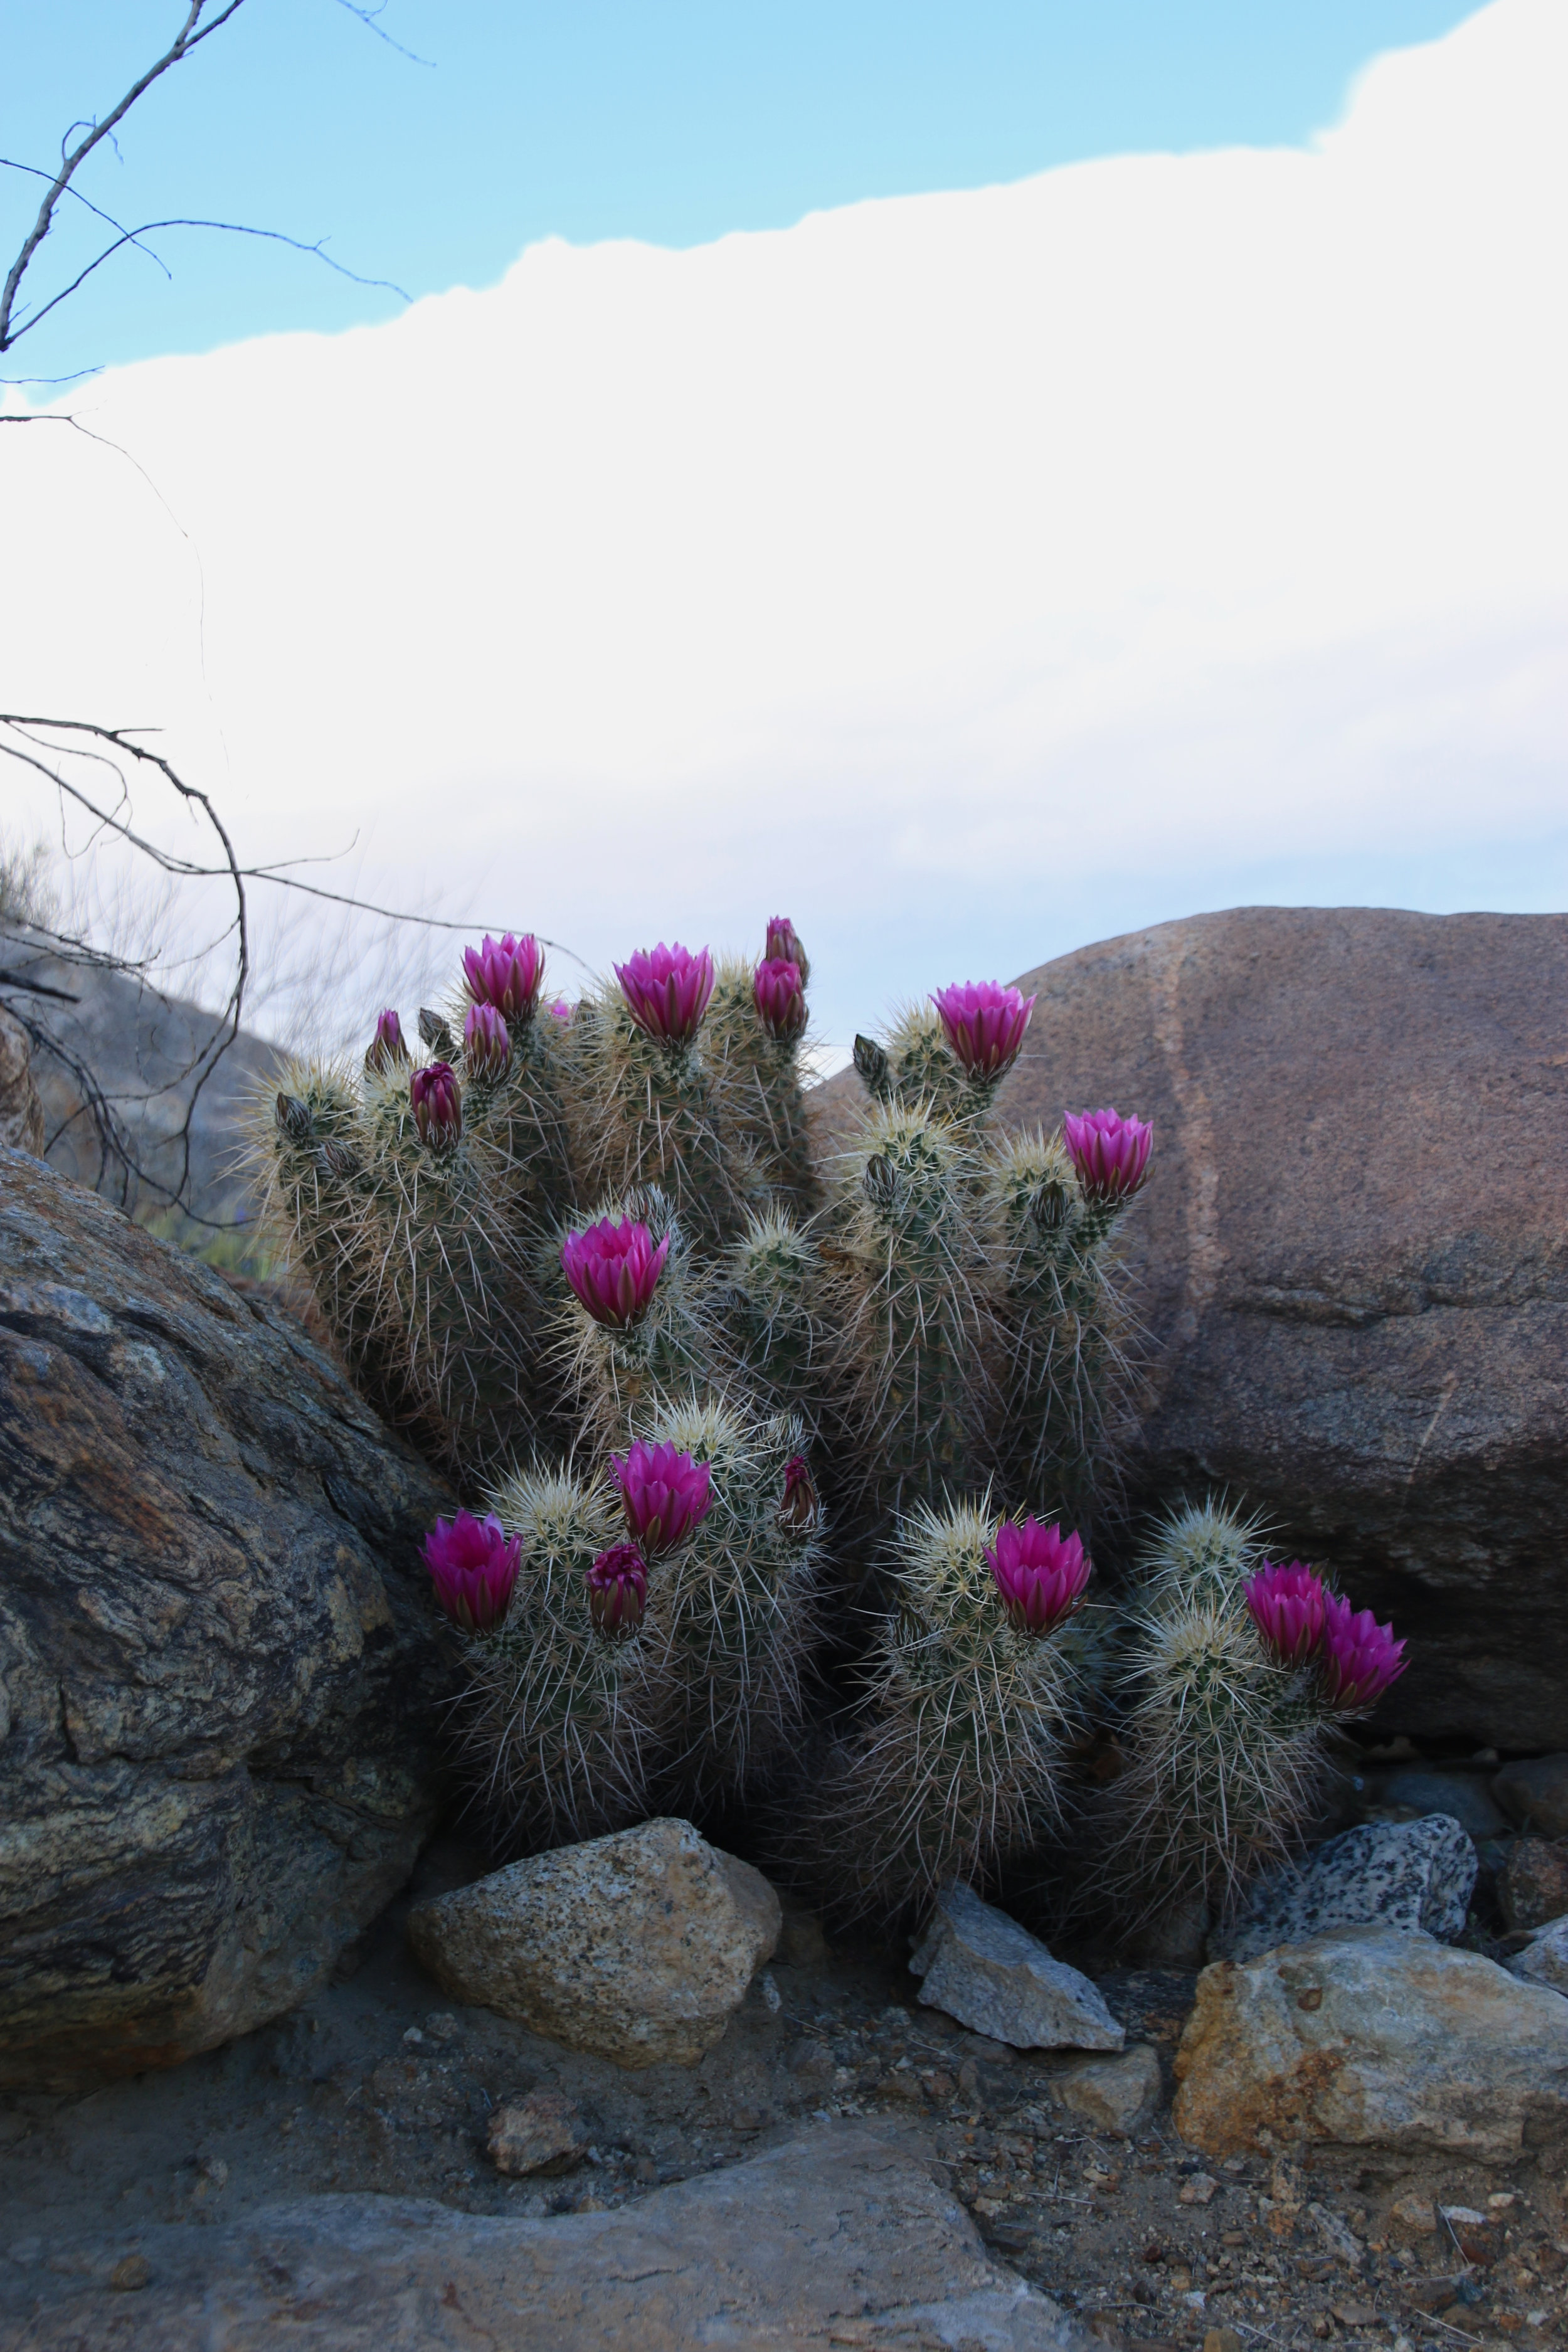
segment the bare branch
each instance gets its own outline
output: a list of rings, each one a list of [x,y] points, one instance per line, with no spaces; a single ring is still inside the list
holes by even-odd
[[[378,0],[375,5],[361,5],[361,0],[337,0],[339,5],[404,58],[422,67],[434,68],[435,61],[419,56],[394,38],[378,21],[384,11],[386,0]]]
[[[11,348],[11,321],[16,296],[27,268],[51,228],[56,209],[80,166],[98,145],[106,140],[147,89],[235,16],[244,0],[226,0],[206,24],[200,23],[209,0],[191,0],[185,20],[167,51],[140,76],[105,119],[96,123],[65,156],[59,172],[49,184],[34,224],[9,270],[0,295],[0,354]]]

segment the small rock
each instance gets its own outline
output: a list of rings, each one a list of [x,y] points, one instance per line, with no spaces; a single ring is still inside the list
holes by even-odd
[[[425,2032],[430,2040],[443,2045],[450,2043],[459,2037],[461,2029],[458,2018],[452,2011],[434,2011],[427,2016],[425,2022]]]
[[[1243,2352],[1242,2339],[1236,2329],[1226,2326],[1207,2329],[1203,2343],[1203,2352]]]
[[[201,2175],[216,2188],[221,2189],[226,2185],[229,2175],[229,2168],[226,2160],[219,2157],[205,2156],[199,2162],[198,2169]]]
[[[1226,1960],[1205,1969],[1176,2058],[1175,2127],[1187,2143],[1211,2158],[1300,2142],[1328,2142],[1491,2162],[1516,2159],[1525,2147],[1558,2140],[1568,2132],[1568,2011],[1558,1995],[1518,1979],[1485,1958],[1410,1932],[1366,1927],[1323,1935],[1240,1966]]]
[[[1079,1972],[1054,1959],[1045,1946],[1007,1916],[982,1901],[967,1887],[954,1883],[942,1889],[931,1922],[910,1962],[910,1972],[923,1979],[919,2001],[943,2011],[974,2031],[1017,2047],[1121,2049],[1126,2036],[1093,1984]]]
[[[1130,2139],[1152,2117],[1160,2103],[1162,2085],[1159,2060],[1153,2048],[1140,2042],[1121,2054],[1076,2060],[1053,2078],[1050,2087],[1060,2103],[1100,2132]]]
[[[1505,1963],[1510,1972],[1522,1979],[1568,1996],[1568,1918],[1558,1918],[1534,1936],[1529,1945]]]
[[[693,2064],[720,2040],[760,1963],[772,1957],[782,1924],[778,1898],[759,1872],[709,1845],[689,1823],[668,1818],[524,1860],[413,1909],[406,1928],[416,1956],[451,1996],[465,2003],[487,2006],[563,2044],[636,2070],[665,2061]]]
[[[109,2274],[109,2284],[114,2291],[135,2292],[145,2288],[151,2284],[152,2271],[146,2257],[137,2252],[123,2257],[114,2264]]]
[[[1376,2327],[1380,2322],[1380,2315],[1374,2306],[1353,2303],[1331,2305],[1333,2317],[1345,2326],[1358,2329]]]
[[[1490,1784],[1492,1796],[1516,1825],[1552,1839],[1568,1836],[1568,1754],[1560,1753],[1510,1765],[1495,1775]]]
[[[1489,2267],[1495,2263],[1503,2245],[1501,2221],[1468,2207],[1455,2205],[1439,2208],[1441,2216],[1464,2260],[1479,2267]]]
[[[1409,2191],[1394,2200],[1389,2209],[1387,2217],[1389,2229],[1396,2236],[1414,2238],[1431,2236],[1436,2232],[1438,2224],[1436,2208],[1430,2199],[1415,2191]]]
[[[1411,1818],[1442,1815],[1456,1820],[1474,1841],[1506,1832],[1510,1822],[1493,1798],[1487,1775],[1468,1771],[1446,1771],[1432,1769],[1396,1770],[1382,1779],[1377,1791],[1383,1805],[1405,1808]]]
[[[1568,1914],[1568,1840],[1551,1841],[1536,1835],[1521,1835],[1513,1841],[1499,1879],[1499,1902],[1506,1925],[1511,1929],[1536,1929]]]
[[[498,2105],[490,2119],[487,2142],[488,2154],[498,2170],[511,2177],[563,2172],[581,2160],[588,2147],[588,2134],[581,2113],[571,2100],[556,2091],[538,2090],[519,2101]]]
[[[1465,1926],[1478,1868],[1473,1842],[1452,1816],[1435,1815],[1412,1822],[1368,1822],[1329,1841],[1298,1866],[1275,1874],[1262,1883],[1232,1928],[1213,1940],[1217,1957],[1242,1962],[1279,1945],[1294,1944],[1342,1927],[1366,1925],[1424,1932],[1447,1942],[1460,1935]]]
[[[1178,2201],[1185,2205],[1207,2206],[1218,2191],[1219,2184],[1209,2175],[1200,2172],[1184,2180],[1178,2193]]]
[[[824,2043],[811,2039],[804,2039],[791,2051],[787,2063],[791,2073],[807,2076],[826,2077],[833,2072],[834,2063],[831,2053]]]

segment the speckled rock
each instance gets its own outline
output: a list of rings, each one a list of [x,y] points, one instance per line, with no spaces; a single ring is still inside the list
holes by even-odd
[[[1498,1900],[1506,1925],[1511,1930],[1534,1930],[1568,1914],[1568,1841],[1525,1835],[1514,1839],[1498,1879]]]
[[[416,1551],[445,1492],[383,1427],[291,1318],[152,1238],[109,1204],[28,1156],[0,1152],[0,2084],[58,2089],[177,2062],[275,2017],[310,1993],[407,1877],[440,1805],[439,1731],[453,1662]]]
[[[1568,1916],[1557,1917],[1535,1935],[1527,1946],[1505,1963],[1511,1973],[1524,1980],[1568,1996]]]
[[[984,2248],[968,2215],[916,2155],[868,2129],[826,2123],[762,2156],[658,2190],[619,2210],[551,2219],[478,2217],[433,2201],[364,2195],[315,2196],[262,2208],[231,2223],[128,2225],[60,2248],[47,2263],[0,2263],[0,2346],[35,2352],[87,2352],[121,2345],[138,2352],[274,2352],[280,2343],[306,2352],[471,2352],[482,2346],[521,2352],[690,2352],[690,2347],[986,2347],[986,2352],[1089,2352],[1088,2336]],[[147,2281],[132,2299],[110,2285],[117,2263],[142,2263]]]
[[[1140,2042],[1115,2055],[1089,2056],[1071,2062],[1050,2078],[1051,2095],[1096,2131],[1129,2139],[1144,2127],[1159,2108],[1163,2088],[1159,2057],[1153,2047]]]
[[[776,1948],[781,1925],[780,1903],[767,1881],[751,1866],[713,1848],[686,1822],[667,1818],[521,1861],[414,1909],[406,1928],[415,1955],[454,1999],[495,2010],[567,2046],[637,2069],[666,2061],[692,2064],[716,2043],[759,1967]]]
[[[1568,1836],[1568,1754],[1555,1754],[1508,1765],[1495,1775],[1490,1785],[1493,1795],[1514,1825],[1552,1839]]]
[[[1046,1947],[1009,1916],[982,1901],[966,1886],[954,1884],[942,1889],[932,1918],[909,1966],[922,1981],[918,2000],[944,2011],[974,2032],[1016,2047],[1121,2050],[1126,2036],[1091,1980],[1052,1957]]]
[[[1247,1964],[1222,1961],[1204,1970],[1175,2061],[1174,2126],[1184,2139],[1211,2158],[1312,2141],[1500,2164],[1568,2138],[1568,2001],[1470,1951],[1447,1947],[1422,1934],[1367,1927],[1344,1929],[1271,1950]]]
[[[1317,1848],[1300,1866],[1276,1874],[1262,1883],[1233,1926],[1212,1938],[1215,1957],[1245,1961],[1277,1945],[1291,1944],[1341,1926],[1379,1925],[1451,1940],[1464,1929],[1478,1870],[1474,1844],[1452,1816],[1436,1815],[1410,1822],[1368,1822]]]

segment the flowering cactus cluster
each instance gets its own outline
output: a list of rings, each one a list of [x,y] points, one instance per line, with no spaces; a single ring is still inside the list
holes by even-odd
[[[1115,1235],[1151,1172],[1151,1129],[1110,1108],[1067,1115],[1058,1133],[1000,1131],[996,1091],[1024,1049],[1036,1000],[992,982],[952,984],[854,1051],[866,1097],[831,1150],[814,1146],[801,1080],[809,962],[792,922],[774,918],[755,964],[660,941],[571,1003],[549,995],[539,940],[510,933],[468,949],[451,1003],[419,1013],[417,1061],[395,1009],[381,1013],[360,1068],[297,1068],[278,1097],[263,1146],[274,1220],[367,1397],[450,1474],[475,1507],[437,1525],[424,1548],[433,1598],[464,1641],[469,1686],[457,1718],[471,1778],[500,1845],[541,1846],[669,1811],[773,1805],[778,1846],[837,1910],[893,1920],[956,1873],[982,1882],[1063,1828],[1074,1756],[1092,1725],[1119,1716],[1130,1769],[1116,1785],[1104,1869],[1172,1901],[1290,1837],[1311,1781],[1321,1723],[1369,1705],[1399,1667],[1399,1648],[1301,1567],[1269,1568],[1224,1516],[1167,1534],[1129,1622],[1096,1592],[1090,1554],[1113,1517],[1112,1436],[1126,1372]],[[1220,1685],[1246,1688],[1250,1715],[1220,1727]],[[1260,1774],[1225,1746],[1237,1732],[1268,1759]]]

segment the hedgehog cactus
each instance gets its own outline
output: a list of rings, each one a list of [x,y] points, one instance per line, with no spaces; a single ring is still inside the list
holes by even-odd
[[[839,1916],[868,1915],[890,1921],[916,1912],[949,1876],[984,1885],[1009,1857],[1029,1846],[1056,1814],[1061,1758],[1081,1719],[1089,1689],[1081,1648],[1062,1633],[1070,1607],[1045,1632],[1018,1622],[999,1586],[995,1562],[1007,1527],[983,1506],[919,1504],[900,1524],[897,1543],[899,1601],[879,1624],[858,1719],[830,1750],[795,1838],[798,1862]]]
[[[264,1150],[273,1219],[367,1394],[479,1500],[429,1538],[433,1601],[453,1619],[472,1665],[461,1727],[471,1776],[500,1839],[524,1847],[616,1826],[658,1804],[704,1814],[783,1795],[799,1866],[838,1911],[906,1919],[946,1875],[985,1881],[1058,1826],[1079,1735],[1113,1716],[1126,1768],[1103,1798],[1100,1881],[1113,1907],[1221,1903],[1247,1872],[1289,1849],[1314,1798],[1331,1722],[1371,1705],[1401,1667],[1400,1644],[1297,1564],[1269,1568],[1250,1525],[1215,1505],[1180,1514],[1164,1528],[1119,1633],[1113,1603],[1089,1598],[1089,1551],[1101,1547],[1130,1342],[1115,1276],[1118,1230],[1149,1179],[1151,1130],[1111,1108],[1068,1114],[1059,1134],[997,1132],[997,1091],[1025,1049],[1036,1000],[993,982],[954,983],[854,1048],[865,1096],[832,1151],[815,1152],[802,1082],[809,960],[792,922],[775,917],[754,963],[660,941],[569,1006],[551,996],[538,939],[510,933],[468,949],[452,1001],[420,1013],[412,1053],[395,1009],[378,1019],[362,1069],[294,1072],[270,1115]],[[860,1699],[835,1717],[820,1651],[861,1672]],[[816,1709],[821,1769],[803,1773]]]

